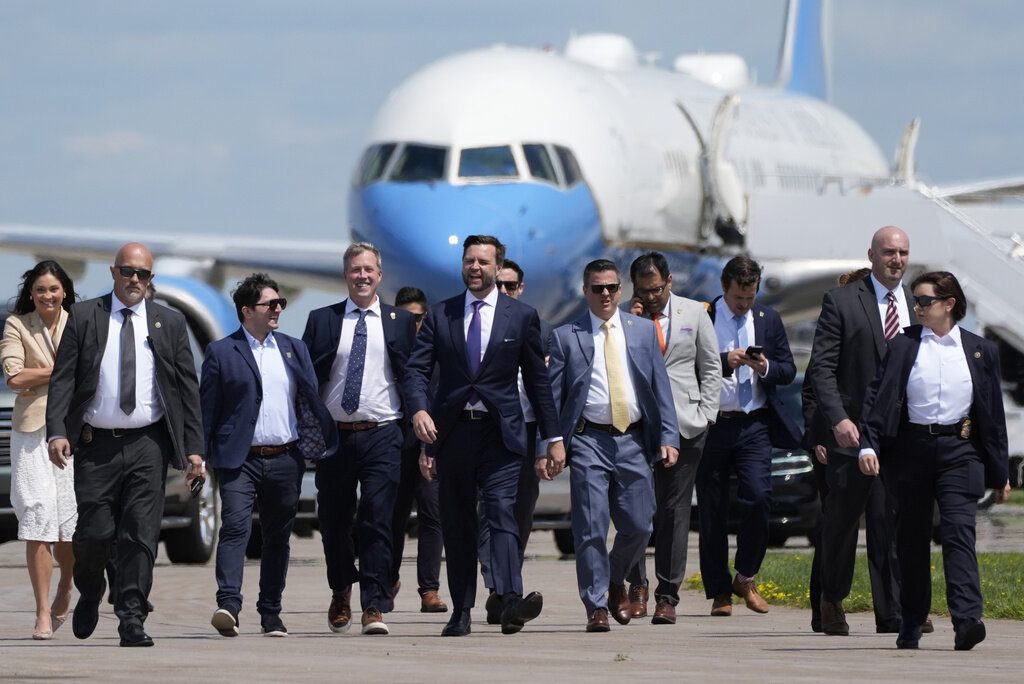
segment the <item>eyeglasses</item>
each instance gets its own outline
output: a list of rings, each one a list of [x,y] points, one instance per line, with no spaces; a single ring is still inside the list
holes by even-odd
[[[590,291],[594,294],[599,295],[606,291],[609,293],[617,293],[621,284],[619,283],[611,283],[607,284],[590,284]]]
[[[495,283],[498,288],[507,291],[513,291],[518,289],[520,285],[520,281],[504,281],[496,280]]]
[[[938,300],[942,300],[947,298],[927,295],[920,295],[913,298],[916,307],[923,309],[927,308],[934,302]]]
[[[659,296],[663,293],[667,286],[663,285],[647,289],[634,288],[634,293],[639,296],[643,297],[652,296]]]
[[[136,275],[140,281],[144,282],[149,280],[152,276],[152,271],[145,269],[136,269],[129,266],[115,266],[121,276],[129,279]]]
[[[253,305],[253,307],[267,306],[268,310],[272,310],[276,308],[285,309],[287,305],[287,298],[279,298],[277,299],[273,299],[266,302],[260,302]]]

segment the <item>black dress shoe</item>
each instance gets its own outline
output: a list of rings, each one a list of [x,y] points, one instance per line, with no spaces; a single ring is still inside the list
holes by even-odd
[[[898,649],[918,649],[922,633],[919,626],[914,625],[906,628],[901,627],[897,638],[896,643]]]
[[[485,603],[486,619],[487,624],[492,624],[496,625],[501,623],[503,608],[502,598],[492,589]]]
[[[120,647],[149,647],[154,645],[152,638],[145,632],[141,624],[136,624],[132,623],[118,628],[121,636],[120,643]]]
[[[902,633],[902,620],[889,620],[876,623],[876,633],[896,633],[898,634]]]
[[[80,598],[74,610],[72,620],[72,625],[74,636],[79,639],[87,639],[94,631],[98,622],[98,617],[99,601],[90,601],[80,597]]]
[[[515,598],[507,602],[503,610],[501,618],[501,630],[503,634],[514,634],[520,632],[526,622],[535,618],[540,615],[543,605],[543,598],[540,592],[531,592],[526,598]]]
[[[962,624],[955,629],[955,639],[954,646],[955,650],[960,651],[970,650],[976,645],[985,639],[986,635],[986,631],[984,623],[979,620],[973,620]]]
[[[452,615],[449,621],[443,629],[441,635],[444,637],[452,637],[465,636],[471,634],[471,618],[469,609],[464,609],[460,610],[454,610]]]

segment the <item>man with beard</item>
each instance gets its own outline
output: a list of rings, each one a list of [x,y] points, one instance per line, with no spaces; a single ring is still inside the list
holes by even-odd
[[[539,315],[534,309],[497,291],[494,279],[504,259],[505,247],[495,236],[471,235],[465,239],[461,274],[468,290],[432,307],[425,318],[406,369],[406,401],[417,437],[428,445],[420,466],[426,477],[439,476],[441,517],[453,614],[442,636],[465,636],[471,632],[470,609],[475,605],[478,531],[478,490],[482,516],[490,530],[490,552],[494,589],[502,598],[501,630],[505,634],[515,634],[540,613],[543,600],[538,591],[523,598],[518,528],[513,511],[521,464],[528,447],[516,376],[521,368],[525,386],[544,440],[558,436],[557,420],[542,349]],[[548,444],[547,456],[537,462],[551,476],[562,470],[565,456],[560,438]],[[438,386],[432,406],[426,392],[436,363],[439,367]]]

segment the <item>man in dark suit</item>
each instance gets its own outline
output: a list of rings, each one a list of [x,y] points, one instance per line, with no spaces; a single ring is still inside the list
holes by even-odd
[[[417,436],[429,446],[420,464],[425,475],[439,476],[441,515],[453,615],[441,635],[462,636],[471,633],[470,609],[475,605],[478,531],[477,491],[490,532],[490,558],[495,592],[502,597],[501,630],[508,635],[519,631],[541,612],[543,597],[536,591],[523,599],[518,528],[513,511],[522,460],[527,455],[527,438],[516,378],[521,368],[526,392],[535,411],[542,439],[557,438],[548,445],[546,465],[560,472],[564,464],[564,450],[557,434],[557,419],[543,356],[539,317],[534,309],[496,291],[495,276],[504,259],[504,245],[493,236],[473,235],[465,239],[462,272],[466,292],[430,307],[407,367],[406,400]],[[439,366],[439,382],[432,406],[428,401],[427,390],[435,365]]]
[[[120,249],[110,270],[114,282],[113,293],[73,305],[58,352],[50,382],[47,421],[50,460],[61,469],[74,456],[78,522],[73,539],[75,558],[74,579],[81,596],[73,615],[74,636],[84,640],[94,632],[105,587],[104,572],[113,542],[117,542],[115,606],[122,646],[150,646],[154,643],[144,630],[160,528],[168,463],[187,473],[187,485],[204,476],[202,425],[195,369],[184,316],[145,299],[154,261],[146,246],[131,242]]]
[[[754,260],[739,255],[725,265],[721,279],[723,295],[709,306],[718,342],[723,375],[718,419],[709,431],[696,479],[700,536],[700,566],[707,598],[713,600],[711,616],[727,616],[732,614],[732,592],[744,599],[748,608],[759,613],[768,613],[768,603],[759,595],[755,578],[767,549],[771,498],[771,455],[773,446],[795,448],[801,444],[801,433],[776,394],[776,387],[792,383],[796,370],[781,318],[775,310],[755,302],[762,270]],[[728,550],[728,521],[730,474],[736,473],[738,489],[739,527],[736,540],[735,579],[730,576]]]
[[[328,612],[328,627],[337,634],[348,630],[351,622],[351,584],[359,581],[362,634],[381,635],[390,633],[382,617],[392,606],[392,521],[401,472],[402,422],[405,411],[402,402],[401,379],[416,333],[414,316],[410,312],[383,303],[376,294],[383,275],[379,250],[370,243],[354,243],[346,250],[343,261],[349,299],[310,313],[303,338],[311,353],[322,397],[336,423],[340,441],[336,456],[322,460],[317,466],[318,514],[332,598]],[[353,516],[359,551],[359,568],[357,572],[352,533]]]
[[[263,544],[257,607],[265,636],[287,636],[287,630],[280,618],[281,602],[289,560],[289,541],[295,517],[306,459],[318,460],[335,452],[336,434],[331,417],[318,396],[316,379],[305,344],[278,331],[279,317],[288,302],[279,296],[278,284],[261,272],[242,280],[232,295],[241,326],[235,333],[209,345],[203,365],[200,390],[208,462],[215,470],[221,498],[221,524],[216,560],[217,608],[210,622],[222,636],[237,636],[242,601],[241,590],[246,549],[252,528],[253,503],[258,505]]]
[[[550,371],[553,392],[559,409],[559,427],[570,458],[572,521],[579,592],[588,614],[586,632],[608,632],[608,612],[621,624],[627,624],[632,616],[624,582],[627,571],[637,563],[651,535],[655,504],[652,468],[673,468],[678,455],[679,429],[668,375],[658,344],[653,322],[618,310],[621,284],[615,263],[602,259],[589,263],[584,270],[584,291],[590,311],[582,318],[556,329],[551,347]],[[616,539],[610,554],[605,547],[610,519],[616,526]],[[538,474],[550,479],[550,475],[538,464]]]
[[[830,635],[845,635],[850,632],[841,603],[849,595],[853,576],[860,517],[865,514],[867,529],[867,554],[877,632],[898,632],[900,627],[899,586],[896,563],[892,504],[882,479],[864,476],[858,468],[859,424],[866,389],[886,352],[888,340],[917,319],[910,302],[910,291],[902,282],[909,258],[909,239],[901,229],[890,225],[875,232],[868,253],[872,275],[845,287],[834,288],[825,294],[815,332],[812,352],[806,374],[828,431],[823,435],[827,454],[826,477],[829,493],[823,510],[822,543],[815,553],[821,553],[821,630]]]

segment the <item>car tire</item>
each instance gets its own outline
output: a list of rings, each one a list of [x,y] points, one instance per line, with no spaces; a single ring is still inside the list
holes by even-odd
[[[208,472],[206,481],[199,494],[188,503],[187,514],[191,521],[188,526],[164,531],[163,538],[168,558],[172,563],[206,563],[212,556],[216,544],[220,520],[220,502],[219,493],[212,473]]]
[[[574,537],[571,529],[566,529],[554,529],[553,532],[555,544],[560,553],[564,555],[573,555],[575,551]]]

